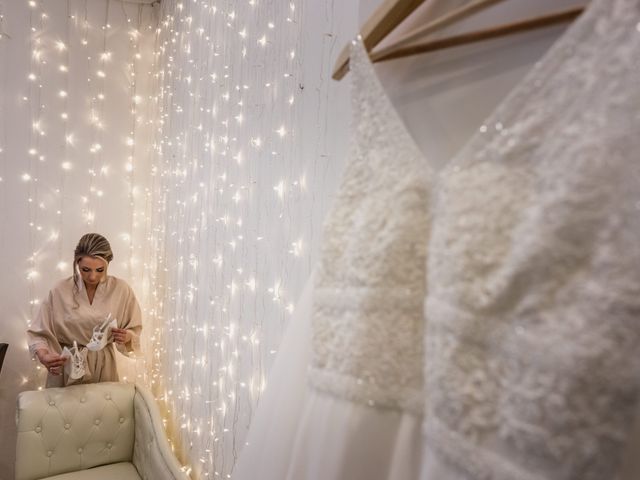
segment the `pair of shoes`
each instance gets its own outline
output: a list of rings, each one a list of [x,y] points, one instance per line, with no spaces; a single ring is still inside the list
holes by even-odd
[[[72,379],[79,379],[85,376],[86,370],[86,361],[87,349],[79,349],[75,340],[73,347],[69,349],[65,346],[63,349],[61,356],[68,358],[70,358],[70,362],[65,364],[65,369],[68,373],[68,376]]]
[[[117,328],[117,320],[109,313],[103,323],[93,328],[93,334],[90,342],[86,346],[89,350],[94,351],[98,351],[102,349],[106,346],[112,328]]]

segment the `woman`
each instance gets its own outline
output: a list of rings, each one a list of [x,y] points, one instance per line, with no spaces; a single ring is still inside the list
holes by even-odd
[[[128,356],[139,351],[139,336],[141,329],[141,311],[133,291],[125,281],[107,274],[108,265],[114,257],[108,240],[97,233],[89,233],[81,238],[74,252],[74,275],[56,284],[42,304],[39,313],[28,332],[30,352],[48,369],[46,387],[65,386],[76,383],[90,383],[110,381],[118,381],[114,344],[121,353]],[[73,374],[69,368],[74,359]],[[74,354],[72,360],[69,355],[69,349]]]

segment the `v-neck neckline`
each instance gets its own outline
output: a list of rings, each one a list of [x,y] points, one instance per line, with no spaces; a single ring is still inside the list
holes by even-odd
[[[94,300],[95,302],[95,297],[98,289],[98,285],[94,291],[93,296],[94,297],[90,297],[88,290],[85,284],[85,291],[89,306],[93,306]]]
[[[460,168],[461,164],[470,157],[466,153],[481,141],[485,144],[491,141],[493,135],[501,134],[504,127],[499,119],[506,109],[514,110],[517,104],[526,103],[533,92],[541,87],[548,78],[547,73],[553,64],[561,64],[567,59],[563,47],[569,40],[576,41],[575,37],[580,37],[585,34],[590,34],[590,29],[585,30],[582,26],[600,1],[605,0],[593,0],[585,8],[582,14],[569,25],[567,29],[559,36],[542,56],[504,98],[499,101],[482,123],[480,128],[475,129],[441,168],[436,168],[425,153],[420,148],[395,107],[380,80],[360,35],[352,42],[365,68],[365,76],[372,82],[378,94],[388,106],[387,110],[395,116],[397,121],[425,164],[430,178],[437,184],[452,171]]]
[[[94,292],[93,298],[92,301],[89,297],[88,288],[87,290],[86,284],[82,286],[85,294],[85,297],[90,308],[94,306],[96,301],[96,297],[102,285],[107,283],[105,282],[109,281],[107,276],[104,281],[98,283]]]

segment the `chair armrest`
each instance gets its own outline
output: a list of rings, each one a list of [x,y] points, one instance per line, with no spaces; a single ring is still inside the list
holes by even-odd
[[[143,480],[189,480],[189,476],[185,473],[176,458],[168,442],[158,407],[155,400],[149,391],[136,384],[136,393],[134,397],[135,434],[133,453],[133,462]]]

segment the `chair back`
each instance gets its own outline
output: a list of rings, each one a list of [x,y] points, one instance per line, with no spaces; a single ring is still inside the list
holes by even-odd
[[[21,392],[18,398],[16,459],[15,480],[32,480],[107,464],[132,460],[134,440],[134,396],[136,392],[134,384],[114,383],[99,383]]]

